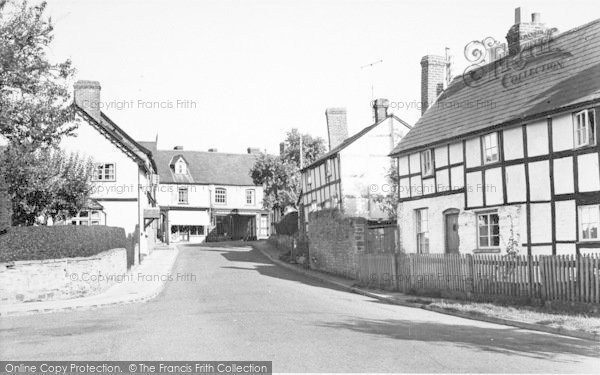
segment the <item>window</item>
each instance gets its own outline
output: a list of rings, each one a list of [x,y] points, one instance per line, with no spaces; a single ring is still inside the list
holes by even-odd
[[[179,187],[178,190],[178,203],[181,204],[188,204],[188,188],[186,187]]]
[[[432,150],[428,150],[421,152],[421,167],[422,175],[425,176],[429,176],[433,174],[433,165],[432,154]]]
[[[80,211],[77,216],[73,217],[71,220],[71,225],[101,225],[101,220],[100,211],[92,210],[94,211]]]
[[[310,208],[310,211],[313,212],[317,211],[317,203],[316,201],[312,201]]]
[[[175,171],[176,174],[186,174],[187,172],[187,170],[186,165],[184,161],[180,159],[176,164]]]
[[[498,144],[497,133],[491,133],[483,136],[483,146],[484,164],[498,162],[499,160]]]
[[[246,204],[249,205],[254,205],[255,199],[255,190],[253,189],[247,189],[246,192]]]
[[[585,206],[579,206],[579,239],[582,241],[596,241],[600,239],[599,233],[600,227],[600,205],[589,205]]]
[[[94,181],[115,181],[116,178],[115,173],[115,163],[104,163],[102,164],[96,164],[95,166]]]
[[[487,213],[481,213],[477,215],[478,246],[480,248],[492,248],[499,247],[500,243],[499,236],[499,218],[497,212],[489,212]]]
[[[596,131],[594,111],[593,109],[590,109],[579,112],[574,115],[574,139],[575,147],[592,146],[596,144]]]
[[[427,207],[422,209],[416,209],[416,220],[417,242],[417,253],[421,254],[425,254],[429,253],[429,239],[428,216],[428,211]]]
[[[224,188],[216,188],[215,191],[215,203],[224,204],[226,203],[226,189]]]
[[[310,190],[312,187],[312,179],[310,175],[307,175],[307,190]]]

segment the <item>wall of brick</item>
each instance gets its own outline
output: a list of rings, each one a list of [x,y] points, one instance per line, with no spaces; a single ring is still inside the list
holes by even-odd
[[[0,263],[0,303],[12,303],[51,300],[59,300],[98,294],[107,289],[118,281],[124,282],[127,271],[127,257],[125,249],[112,249],[91,257],[66,258],[49,260],[19,261],[12,263]]]
[[[343,216],[338,209],[320,211],[311,213],[309,217],[309,229],[308,233],[310,257],[310,267],[319,270],[349,278],[357,278],[358,272],[358,255],[365,252],[366,236],[366,219],[362,218],[348,217]]]

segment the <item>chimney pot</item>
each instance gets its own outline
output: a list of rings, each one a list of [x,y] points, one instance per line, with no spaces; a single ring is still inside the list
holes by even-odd
[[[388,117],[387,111],[389,107],[389,100],[382,98],[375,100],[373,106],[374,114],[376,123],[381,121],[386,118]]]
[[[329,149],[332,150],[344,141],[348,136],[347,122],[346,113],[346,108],[329,108],[325,111],[328,131],[329,145]]]
[[[258,154],[260,153],[260,149],[259,148],[249,147],[247,149],[247,153],[250,154]]]
[[[210,148],[209,147],[208,152],[218,152],[218,149],[216,148]]]
[[[74,98],[75,104],[84,110],[89,115],[97,121],[101,123],[101,110],[100,95],[101,87],[98,81],[80,80],[74,84]]]
[[[541,23],[541,14],[537,12],[536,13],[532,13],[531,18],[532,19],[532,23]]]
[[[172,149],[177,150],[178,150],[180,151],[184,149],[183,146],[177,145],[179,146],[176,146]]]

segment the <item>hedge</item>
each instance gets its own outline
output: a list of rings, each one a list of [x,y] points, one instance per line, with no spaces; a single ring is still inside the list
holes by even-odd
[[[127,248],[124,228],[101,226],[85,226],[61,225],[59,226],[43,226],[11,227],[6,234],[0,236],[0,262],[6,262],[26,260],[38,260],[77,257],[86,257],[96,255],[104,251],[117,248]]]
[[[292,235],[298,232],[298,212],[294,211],[285,215],[279,222],[275,224],[275,229],[278,234],[288,235]]]

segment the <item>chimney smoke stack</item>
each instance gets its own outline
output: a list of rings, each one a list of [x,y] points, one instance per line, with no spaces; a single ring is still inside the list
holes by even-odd
[[[445,57],[434,55],[427,55],[422,58],[420,63],[422,68],[421,73],[421,111],[423,115],[429,107],[433,104],[438,96],[444,89],[445,75],[447,67],[447,62]]]
[[[329,150],[333,149],[343,142],[348,136],[347,122],[346,113],[346,108],[329,108],[325,111],[328,131],[329,146]]]
[[[80,80],[74,84],[74,100],[77,106],[83,109],[84,111],[98,122],[101,122],[100,95],[101,87],[98,81]]]
[[[389,107],[389,100],[382,98],[378,99],[376,99],[373,104],[374,115],[375,119],[374,117],[376,123],[381,121],[386,118],[387,118],[388,114],[387,111]]]

